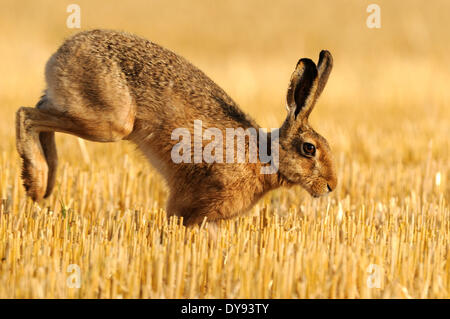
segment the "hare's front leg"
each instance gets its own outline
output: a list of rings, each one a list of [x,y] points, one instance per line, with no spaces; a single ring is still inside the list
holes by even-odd
[[[186,193],[181,191],[175,191],[171,190],[169,196],[166,209],[167,217],[175,216],[179,217],[183,217],[183,224],[186,226],[191,226],[200,225],[204,222],[205,218],[207,223],[217,222],[222,219],[228,219],[220,212],[223,210],[224,202],[222,199],[216,198],[208,198],[200,199],[196,197],[199,195],[190,192]]]
[[[206,222],[205,227],[209,234],[209,237],[214,241],[216,241],[218,237],[219,225],[218,223],[221,218],[217,216],[218,215],[209,211],[208,215],[208,209],[196,208],[194,207],[198,206],[193,203],[188,203],[186,202],[182,203],[176,200],[173,196],[169,196],[168,204],[166,210],[168,218],[172,216],[183,217],[183,224],[187,227],[195,227],[199,226],[204,222]],[[186,206],[187,204],[191,204],[191,206]],[[213,220],[210,218],[216,218]]]

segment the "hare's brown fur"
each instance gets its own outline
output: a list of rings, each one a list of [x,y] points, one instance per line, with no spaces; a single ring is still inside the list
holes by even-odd
[[[325,140],[307,125],[307,117],[325,82],[318,77],[311,80],[304,110],[295,105],[301,98],[301,90],[296,90],[287,120],[280,130],[280,169],[276,174],[260,174],[261,163],[185,163],[175,164],[171,158],[171,149],[179,141],[171,140],[171,132],[177,128],[187,128],[193,136],[193,120],[202,120],[204,129],[214,127],[223,131],[227,128],[260,128],[253,120],[240,110],[234,101],[219,87],[202,72],[183,58],[151,42],[136,36],[120,32],[100,30],[79,33],[67,40],[49,60],[46,66],[47,89],[35,108],[21,107],[16,115],[17,148],[23,160],[23,179],[27,194],[37,201],[50,194],[54,185],[57,160],[54,132],[61,132],[75,135],[88,140],[102,142],[112,142],[124,139],[134,141],[165,178],[170,189],[167,211],[168,215],[184,216],[185,225],[198,224],[206,217],[210,220],[226,219],[247,211],[267,191],[283,185],[301,184],[314,195],[325,193],[336,185],[336,180],[329,148]],[[290,166],[301,159],[290,155],[294,144],[303,139],[315,140],[319,152],[316,161],[302,162],[299,168],[290,173]],[[299,73],[297,82],[305,81]]]

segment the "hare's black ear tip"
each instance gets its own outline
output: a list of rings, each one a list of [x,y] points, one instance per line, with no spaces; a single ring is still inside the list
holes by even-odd
[[[309,66],[315,66],[315,64],[311,59],[307,58],[301,58],[297,63],[296,67],[299,67],[300,65]]]
[[[331,59],[332,59],[332,57],[331,53],[327,50],[321,50],[319,57],[320,60],[324,58]]]

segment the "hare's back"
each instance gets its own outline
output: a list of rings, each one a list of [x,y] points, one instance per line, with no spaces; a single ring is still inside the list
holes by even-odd
[[[151,117],[161,122],[171,118],[176,118],[178,124],[192,124],[192,119],[202,119],[205,125],[217,127],[221,125],[246,127],[254,125],[227,94],[200,70],[182,57],[150,41],[128,33],[105,30],[94,30],[79,33],[68,39],[49,60],[46,71],[48,91],[54,100],[60,99],[66,101],[74,98],[94,108],[120,108],[131,99],[137,108],[137,119]]]
[[[122,56],[126,48],[126,41],[119,41],[112,33],[98,30],[79,33],[65,41],[57,51],[48,60],[45,71],[47,86],[47,98],[52,101],[56,108],[66,110],[69,103],[76,107],[86,108],[86,106],[97,109],[118,107],[131,103],[132,95],[127,79],[127,75],[123,69],[123,64],[127,64],[132,69],[134,64]],[[120,35],[125,40],[127,37]],[[131,45],[130,38],[127,42]],[[135,65],[139,62],[134,60]]]
[[[49,60],[46,67],[46,78],[49,91],[67,91],[71,93],[79,91],[88,95],[101,97],[106,91],[128,89],[130,94],[134,97],[137,103],[153,96],[159,96],[169,87],[179,91],[196,91],[200,96],[207,86],[214,86],[213,82],[200,71],[180,56],[152,42],[134,35],[126,33],[106,30],[94,30],[79,33],[68,39],[64,43]]]

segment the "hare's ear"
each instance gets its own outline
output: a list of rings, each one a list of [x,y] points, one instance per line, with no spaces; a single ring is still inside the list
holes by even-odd
[[[333,60],[332,56],[330,52],[326,50],[322,50],[320,53],[319,57],[318,66],[318,86],[315,95],[316,99],[318,99],[324,88],[326,84],[331,71],[333,66]]]
[[[289,113],[289,117],[293,117],[295,119],[299,118],[301,120],[307,119],[314,105],[316,98],[316,93],[318,85],[318,71],[315,64],[312,60],[305,58],[299,60],[291,78],[287,93],[287,104]]]

